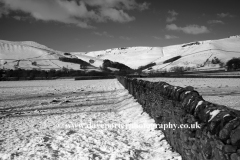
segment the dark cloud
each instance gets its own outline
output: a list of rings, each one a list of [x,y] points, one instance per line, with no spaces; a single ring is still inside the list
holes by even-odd
[[[4,4],[1,4],[1,0],[0,2],[0,18],[4,15],[8,15],[9,14],[9,10],[4,7]]]
[[[134,0],[71,0],[13,0],[0,0],[4,5],[3,9],[1,9],[0,14],[0,18],[2,14],[7,14],[11,11],[21,11],[30,14],[34,18],[38,20],[49,21],[55,21],[68,24],[73,24],[83,28],[94,28],[91,25],[92,22],[96,22],[100,23],[101,22],[112,21],[116,22],[123,23],[129,22],[135,20],[135,18],[127,13],[128,10],[140,10],[140,11],[148,9],[149,5],[148,3],[138,3]],[[88,9],[91,7],[95,9]],[[21,19],[18,17],[19,21]]]

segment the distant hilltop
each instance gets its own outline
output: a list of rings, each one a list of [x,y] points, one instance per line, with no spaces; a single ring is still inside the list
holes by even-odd
[[[240,35],[232,36],[231,37],[217,40],[211,40],[191,42],[187,43],[163,47],[126,47],[116,48],[98,51],[82,52],[64,52],[55,50],[48,47],[32,41],[15,42],[0,40],[0,69],[14,69],[18,68],[25,69],[38,69],[45,70],[66,68],[76,70],[92,70],[101,71],[104,65],[104,62],[112,65],[108,68],[116,71],[120,69],[119,66],[126,68],[130,68],[134,70],[142,70],[143,72],[170,71],[177,67],[181,67],[187,70],[195,70],[218,68],[224,67],[225,64],[231,59],[240,57]]]

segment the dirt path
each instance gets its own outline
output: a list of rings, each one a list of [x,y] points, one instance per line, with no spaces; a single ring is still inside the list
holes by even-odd
[[[126,160],[150,160],[181,159],[180,155],[172,150],[165,140],[162,132],[154,130],[154,128],[127,128],[127,124],[136,124],[140,126],[143,124],[153,124],[153,121],[147,114],[143,113],[141,107],[116,80],[80,81],[64,80],[66,81],[31,81],[30,84],[23,82],[0,84],[1,91],[0,108],[0,159],[18,159],[22,160],[33,159],[48,159],[95,160]]]

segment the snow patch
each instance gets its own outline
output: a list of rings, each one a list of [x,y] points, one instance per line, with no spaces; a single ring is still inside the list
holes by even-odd
[[[221,110],[215,110],[211,112],[210,111],[211,118],[207,121],[209,122],[217,115],[219,114]]]
[[[199,101],[195,109],[196,111],[197,109],[201,104],[202,106],[203,101]]]
[[[188,91],[186,92],[184,93],[187,94],[188,94],[192,91]]]
[[[227,114],[222,117],[224,118],[230,116],[230,114]]]
[[[170,85],[164,85],[164,88],[168,87]]]

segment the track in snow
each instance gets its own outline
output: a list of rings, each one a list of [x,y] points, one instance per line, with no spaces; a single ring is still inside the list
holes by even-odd
[[[123,159],[130,160],[177,159],[181,159],[179,154],[172,151],[170,146],[166,141],[162,132],[151,129],[134,129],[118,127],[108,128],[100,127],[94,128],[88,127],[80,128],[81,124],[89,125],[104,124],[121,124],[121,125],[133,123],[139,124],[148,123],[153,123],[153,121],[147,114],[142,112],[142,108],[124,88],[116,80],[75,81],[69,80],[14,82],[5,82],[0,85],[0,119],[0,159],[59,159],[97,160],[99,159],[108,160]]]

